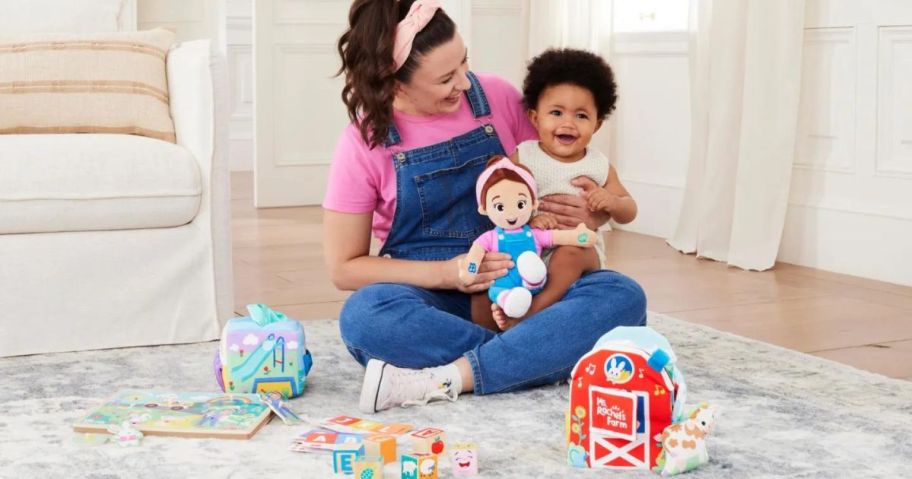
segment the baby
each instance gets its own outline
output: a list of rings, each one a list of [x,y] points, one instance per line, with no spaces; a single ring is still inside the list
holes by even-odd
[[[624,187],[605,155],[589,146],[591,138],[614,108],[617,98],[612,70],[601,57],[586,51],[571,49],[551,49],[534,58],[529,65],[523,87],[523,98],[529,117],[539,136],[539,141],[527,141],[520,144],[511,159],[529,168],[537,183],[540,197],[556,194],[582,196],[591,212],[605,214],[618,223],[628,223],[635,218],[637,211],[636,203]],[[584,249],[572,246],[561,246],[543,252],[542,256],[548,261],[548,282],[531,304],[527,317],[557,302],[582,275],[601,268],[604,261],[602,235],[598,235],[596,247]],[[496,304],[490,305],[477,295],[473,300],[473,321],[490,328],[493,320],[499,330],[507,330],[523,318],[509,318]],[[530,221],[530,227],[542,229],[573,229],[577,222],[562,221],[548,211],[539,211]],[[542,209],[551,210],[555,208],[542,203]],[[491,318],[485,315],[487,307],[491,309]]]

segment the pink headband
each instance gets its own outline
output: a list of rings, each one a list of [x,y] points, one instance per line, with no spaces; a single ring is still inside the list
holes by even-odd
[[[508,158],[504,157],[484,170],[479,177],[476,183],[476,198],[479,205],[482,205],[481,193],[484,186],[487,181],[494,172],[499,169],[507,169],[515,172],[525,181],[531,192],[534,198],[538,198],[537,186],[533,176],[526,170],[517,166]]]
[[[408,13],[398,24],[396,29],[393,53],[393,58],[395,66],[395,71],[398,71],[406,61],[411,51],[413,42],[416,34],[422,30],[433,17],[435,13],[438,9],[442,8],[438,0],[417,0],[411,6]]]

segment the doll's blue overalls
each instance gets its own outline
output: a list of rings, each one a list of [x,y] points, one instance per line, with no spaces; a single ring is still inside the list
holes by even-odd
[[[488,295],[492,302],[497,303],[497,299],[500,293],[518,287],[527,287],[520,274],[518,258],[522,253],[531,252],[539,255],[531,228],[527,224],[518,232],[506,232],[500,227],[495,228],[498,243],[498,252],[510,254],[512,260],[516,266],[508,270],[508,274],[497,279],[489,289]],[[541,291],[541,287],[529,289],[533,295]]]
[[[472,87],[464,92],[479,127],[444,142],[406,151],[396,151],[395,146],[401,142],[400,134],[394,124],[390,126],[385,146],[392,151],[396,175],[396,207],[389,235],[380,252],[380,256],[417,260],[447,260],[467,252],[475,238],[493,227],[487,217],[478,214],[475,196],[475,182],[492,155],[505,155],[505,151],[490,120],[490,106],[478,80],[472,72],[466,72]]]

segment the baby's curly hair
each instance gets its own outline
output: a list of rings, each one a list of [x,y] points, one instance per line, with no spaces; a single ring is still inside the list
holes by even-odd
[[[536,109],[541,95],[549,87],[561,84],[572,84],[589,90],[593,94],[599,121],[603,120],[615,109],[617,98],[616,86],[613,73],[608,64],[599,56],[584,50],[564,48],[566,49],[549,49],[532,59],[527,68],[527,72],[523,85],[523,102],[528,109]]]

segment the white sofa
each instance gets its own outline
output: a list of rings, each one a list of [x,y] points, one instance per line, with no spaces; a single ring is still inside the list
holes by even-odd
[[[0,135],[0,357],[52,352],[192,342],[216,339],[224,322],[231,316],[233,299],[230,232],[230,178],[226,160],[224,62],[212,52],[208,39],[177,44],[167,55],[167,69],[171,114],[175,125],[177,144],[131,135],[98,134]]]

